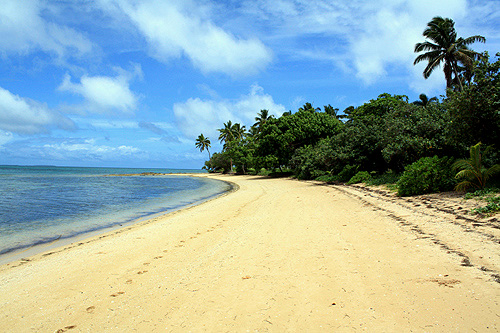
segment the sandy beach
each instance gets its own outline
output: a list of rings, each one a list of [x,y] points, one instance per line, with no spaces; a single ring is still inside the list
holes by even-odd
[[[463,209],[459,200],[439,201],[439,197],[397,198],[381,191],[364,188],[250,176],[198,175],[232,182],[237,185],[237,190],[205,203],[68,245],[0,266],[0,332],[96,332],[101,331],[138,332],[267,332],[351,332],[355,331],[388,332],[480,332],[500,330],[500,232],[497,216],[475,220],[460,213]]]

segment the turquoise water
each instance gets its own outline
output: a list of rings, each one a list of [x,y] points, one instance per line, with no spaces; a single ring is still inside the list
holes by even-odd
[[[52,167],[38,166],[0,166],[0,254],[3,254],[60,239],[68,238],[102,229],[120,225],[162,212],[167,212],[203,201],[229,190],[231,186],[224,182],[202,178],[172,175],[159,176],[137,175],[145,172],[166,173],[186,173],[201,172],[197,170],[149,169]]]

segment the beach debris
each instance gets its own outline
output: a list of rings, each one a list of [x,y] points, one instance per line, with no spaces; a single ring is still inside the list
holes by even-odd
[[[120,295],[125,294],[125,292],[121,291],[114,294],[111,294],[110,297],[116,297]]]
[[[247,275],[247,276],[242,277],[243,280],[250,279],[251,277]]]

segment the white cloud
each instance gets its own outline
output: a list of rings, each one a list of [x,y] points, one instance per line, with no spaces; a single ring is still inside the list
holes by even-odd
[[[432,17],[439,15],[462,18],[466,11],[466,0],[443,0],[438,3],[428,0],[424,1],[416,0],[406,1],[394,0],[392,4],[380,7],[367,16],[360,27],[361,32],[350,37],[351,50],[358,78],[364,82],[370,84],[386,74],[387,68],[391,65],[402,65],[411,71],[415,57],[413,50],[416,43],[423,40],[422,32]]]
[[[221,72],[235,76],[253,74],[262,70],[268,65],[272,57],[270,50],[260,41],[255,38],[244,39],[236,36],[214,24],[209,18],[206,8],[198,2],[188,0],[163,2],[153,1],[142,1],[140,2],[124,0],[120,1],[102,1],[103,7],[109,11],[113,3],[124,12],[137,27],[149,44],[151,55],[162,62],[167,62],[174,58],[178,58],[183,55],[190,59],[194,66],[206,73],[215,72]]]
[[[199,98],[190,98],[186,102],[174,104],[173,110],[180,128],[183,133],[189,138],[195,138],[201,133],[211,137],[213,143],[217,136],[217,129],[222,127],[224,123],[230,120],[234,123],[240,123],[248,127],[255,123],[254,119],[259,111],[263,109],[268,109],[270,113],[279,116],[287,110],[282,105],[276,104],[271,96],[264,93],[263,88],[257,85],[253,85],[249,94],[241,96],[238,100],[203,100]]]
[[[422,34],[428,22],[435,16],[451,17],[458,23],[467,21],[472,12],[470,6],[480,6],[475,2],[468,2],[464,0],[376,0],[372,1],[354,0],[348,2],[339,0],[278,0],[274,1],[260,0],[244,0],[240,10],[246,18],[239,28],[243,29],[252,21],[258,22],[256,26],[264,37],[266,42],[274,47],[279,55],[295,60],[331,61],[338,68],[349,75],[352,71],[364,84],[373,84],[384,78],[392,70],[390,74],[394,75],[393,69],[397,68],[409,83],[413,81],[414,44],[423,40]],[[234,30],[239,29],[238,20],[234,20]],[[485,8],[484,12],[491,16]]]
[[[93,48],[93,44],[82,34],[68,27],[63,26],[46,20],[40,15],[46,5],[44,2],[36,0],[2,0],[0,7],[0,43],[0,52],[7,53],[11,52],[24,54],[36,50],[41,50],[45,52],[54,53],[60,57],[71,55],[81,56],[90,53]]]
[[[59,128],[69,130],[74,129],[74,124],[69,118],[65,117],[50,109],[44,104],[13,94],[9,91],[0,87],[0,129],[7,131],[25,135],[43,133],[47,133],[53,128]]]
[[[80,83],[73,83],[69,74],[66,74],[61,85],[57,88],[61,91],[68,91],[82,96],[86,101],[85,108],[94,113],[109,113],[115,111],[132,114],[137,106],[139,97],[130,90],[130,81],[137,76],[142,77],[142,72],[139,66],[136,66],[134,72],[127,72],[120,68],[114,68],[118,73],[116,77],[102,76],[91,76],[85,75],[80,78]]]
[[[61,142],[44,144],[38,148],[39,153],[45,158],[60,160],[70,160],[74,159],[79,160],[103,160],[110,161],[119,160],[123,158],[129,158],[132,156],[142,156],[146,154],[136,147],[124,145],[114,147],[97,144],[95,139],[87,139],[83,140],[79,139],[67,139]]]

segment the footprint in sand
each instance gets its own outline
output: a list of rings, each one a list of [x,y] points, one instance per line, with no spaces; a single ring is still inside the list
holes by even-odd
[[[164,257],[162,256],[158,256],[154,257],[154,259],[159,259]]]
[[[71,326],[67,326],[62,329],[58,329],[56,332],[56,333],[60,333],[65,332],[68,330],[76,328],[76,325],[69,325]]]
[[[145,270],[144,271],[140,271],[136,273],[138,274],[143,274],[149,271]]]
[[[143,265],[147,265],[146,266],[150,264],[149,262],[145,262],[147,263],[143,263]]]
[[[95,306],[91,306],[87,308],[86,307],[86,311],[89,313],[93,313],[95,309]]]
[[[130,279],[125,282],[127,284],[132,284],[133,280]]]

